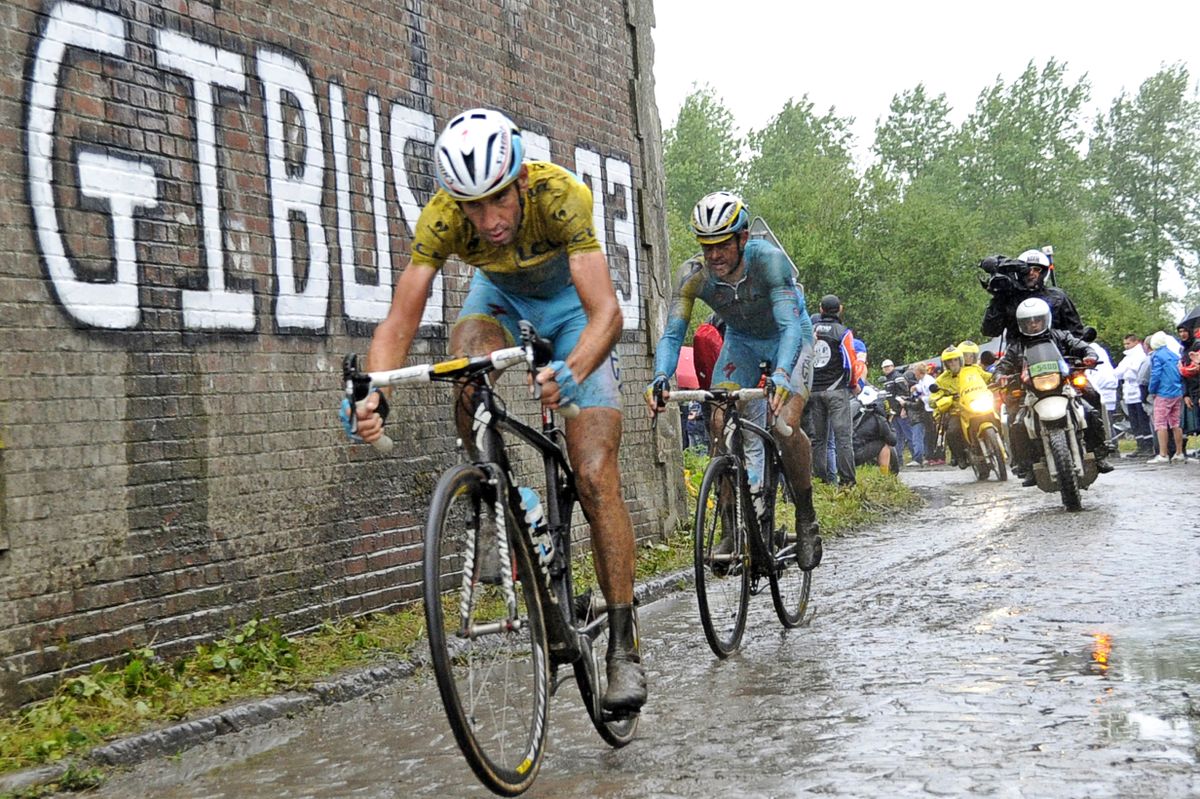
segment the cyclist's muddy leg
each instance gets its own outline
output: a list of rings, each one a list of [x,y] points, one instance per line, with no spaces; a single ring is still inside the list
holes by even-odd
[[[581,505],[591,527],[594,558],[599,583],[607,601],[609,625],[608,650],[606,654],[607,688],[601,703],[606,710],[620,713],[635,712],[644,704],[647,694],[645,676],[636,643],[633,616],[634,541],[631,518],[621,492],[617,455],[622,431],[622,418],[619,410],[610,408],[587,408],[567,423],[566,434],[570,460],[574,471]]]
[[[796,394],[783,406],[781,417],[793,430],[791,436],[784,437],[773,431],[776,439],[780,445],[785,475],[792,487],[796,502],[795,528],[798,536],[798,560],[801,567],[807,570],[819,565],[823,551],[818,522],[812,500],[812,444],[800,425],[807,397],[802,394]]]
[[[580,503],[590,525],[598,581],[608,603],[624,604],[633,602],[634,538],[631,518],[621,492],[617,455],[622,432],[622,419],[620,411],[610,408],[588,408],[566,423],[566,436],[570,461],[575,474]]]
[[[797,526],[802,522],[808,523],[817,520],[812,503],[812,444],[800,424],[806,401],[805,397],[797,394],[792,397],[783,408],[781,415],[784,421],[793,429],[792,436],[784,437],[773,431],[781,450],[785,474],[797,499]]]
[[[496,322],[473,317],[458,322],[452,329],[449,344],[449,352],[452,357],[470,357],[485,354],[509,345],[504,329]],[[459,436],[463,442],[469,457],[473,459],[478,457],[472,434],[471,404],[469,396],[462,395],[470,390],[458,385],[454,393],[455,422]]]

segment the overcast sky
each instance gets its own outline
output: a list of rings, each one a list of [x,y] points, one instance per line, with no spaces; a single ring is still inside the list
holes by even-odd
[[[978,95],[1000,78],[1009,86],[1033,60],[1040,71],[1050,57],[1067,64],[1070,85],[1086,74],[1092,90],[1084,129],[1089,135],[1095,115],[1106,113],[1122,90],[1133,97],[1142,83],[1166,65],[1179,62],[1188,66],[1194,89],[1200,69],[1200,4],[1193,0],[1141,0],[1131,3],[1060,0],[1002,0],[995,2],[932,0],[823,0],[655,0],[654,67],[658,106],[664,130],[673,125],[682,101],[697,86],[710,85],[732,113],[740,134],[764,127],[789,99],[808,95],[820,115],[832,106],[839,117],[852,117],[860,169],[870,162],[875,123],[886,116],[893,96],[924,82],[929,97],[945,93],[953,122],[960,124],[974,108]],[[1174,274],[1164,275],[1163,290],[1182,294],[1183,284]]]
[[[1105,112],[1123,88],[1131,95],[1165,63],[1185,62],[1195,80],[1200,58],[1200,5],[1193,0],[1141,0],[1131,3],[1060,0],[977,2],[839,0],[655,0],[655,75],[658,104],[664,130],[674,123],[680,105],[696,84],[710,84],[733,114],[741,133],[764,127],[788,100],[808,94],[819,114],[833,106],[840,117],[853,116],[859,158],[868,158],[876,120],[886,116],[892,97],[923,82],[932,97],[944,92],[957,124],[972,110],[979,94],[999,77],[1010,85],[1033,59],[1040,69],[1050,57],[1066,63],[1071,83],[1086,73],[1093,91],[1088,113]]]

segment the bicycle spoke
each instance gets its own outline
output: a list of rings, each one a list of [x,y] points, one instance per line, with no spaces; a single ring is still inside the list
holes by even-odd
[[[513,580],[514,571],[528,573],[528,568],[512,568],[525,554],[498,544],[511,518],[503,512],[499,518],[482,473],[473,467],[456,467],[445,475],[436,492],[426,540],[426,598],[431,654],[448,717],[462,751],[480,779],[495,790],[510,793],[528,787],[536,773],[544,745],[546,706],[548,695],[548,662],[539,598],[520,580]]]
[[[697,595],[702,625],[710,646],[719,657],[725,657],[737,648],[744,630],[750,588],[748,571],[745,567],[745,531],[739,529],[741,515],[737,506],[736,478],[738,474],[726,457],[712,460],[707,470],[698,499],[695,533],[694,563]]]
[[[790,488],[777,470],[776,491],[773,525],[767,544],[772,559],[770,581],[772,599],[778,618],[785,627],[795,627],[802,623],[807,612],[811,588],[812,573],[800,570],[797,560],[796,506],[792,499]]]

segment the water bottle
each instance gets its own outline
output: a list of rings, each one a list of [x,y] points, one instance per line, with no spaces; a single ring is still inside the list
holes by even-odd
[[[544,566],[548,566],[554,557],[554,546],[544,514],[540,499],[536,492],[531,487],[519,486],[522,506],[525,512],[525,520],[529,526],[532,542],[539,561]]]
[[[766,513],[765,496],[763,490],[762,482],[752,482],[750,485],[750,495],[752,505],[756,518],[763,519]]]
[[[747,479],[752,507],[756,518],[762,519],[766,510],[761,473],[752,464],[747,467]]]

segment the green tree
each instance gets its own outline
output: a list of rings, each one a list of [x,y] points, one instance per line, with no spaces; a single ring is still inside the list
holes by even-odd
[[[890,105],[887,118],[876,123],[874,144],[872,150],[885,176],[901,185],[909,185],[933,163],[946,154],[953,141],[954,127],[949,119],[950,108],[943,93],[932,98],[927,95],[924,84],[918,84],[915,88],[894,96]]]
[[[1159,297],[1162,266],[1169,262],[1195,265],[1200,237],[1200,104],[1188,93],[1189,75],[1185,66],[1176,64],[1145,80],[1132,100],[1123,94],[1115,100],[1107,115],[1097,121],[1087,161],[1093,176],[1091,207],[1094,220],[1092,250],[1118,282],[1127,285],[1135,295],[1155,300]],[[1192,288],[1200,282],[1200,276],[1193,265],[1187,277]]]
[[[706,86],[695,90],[685,98],[675,122],[664,134],[664,161],[668,207],[686,218],[699,198],[711,192],[720,190],[739,191],[742,183],[742,164],[739,160],[744,142],[737,136],[732,115],[711,87]]]
[[[1082,108],[1090,93],[1085,77],[1070,86],[1066,79],[1066,65],[1052,59],[1039,71],[1032,62],[1010,86],[999,80],[979,96],[975,109],[959,131],[955,147],[959,163],[959,202],[981,213],[982,234],[1004,251],[1018,252],[1032,246],[1051,243],[1065,259],[1082,264],[1085,252],[1082,204],[1085,173],[1081,151],[1084,136],[1081,128]]]
[[[761,131],[752,131],[748,137],[752,156],[747,172],[746,196],[751,212],[766,219],[799,269],[800,279],[810,297],[810,310],[814,310],[817,297],[827,293],[845,295],[847,307],[866,299],[866,287],[858,284],[861,274],[856,229],[861,221],[860,183],[854,169],[850,128],[853,119],[838,117],[832,109],[819,117],[806,96],[798,102],[790,101]]]
[[[700,251],[688,228],[691,212],[698,199],[711,192],[720,190],[741,191],[743,166],[740,157],[744,142],[736,133],[732,115],[711,87],[706,86],[695,90],[685,98],[675,122],[664,134],[664,167],[666,183],[667,221],[669,244],[669,256],[673,272],[683,262]]]

